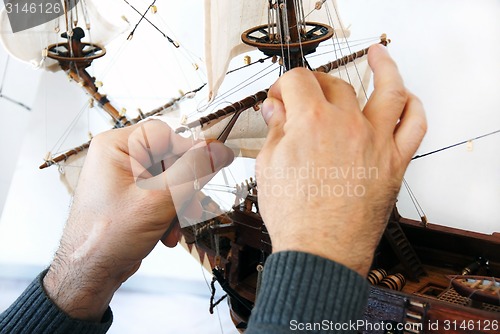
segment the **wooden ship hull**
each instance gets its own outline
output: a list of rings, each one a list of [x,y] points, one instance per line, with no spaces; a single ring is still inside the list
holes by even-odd
[[[454,288],[448,276],[458,277],[473,272],[485,274],[490,277],[500,277],[500,233],[488,235],[431,224],[425,226],[420,222],[401,217],[395,209],[376,253],[372,268],[384,268],[388,274],[401,273],[407,279],[401,291],[391,290],[377,284],[372,287],[364,317],[367,322],[373,324],[387,321],[406,324],[406,330],[398,333],[498,333],[500,320],[500,307],[490,303],[478,302],[460,294]],[[384,331],[368,330],[364,333],[384,333]],[[500,301],[498,296],[496,302]]]
[[[419,222],[400,217],[395,207],[383,237],[377,249],[372,267],[375,272],[383,272],[375,280],[373,273],[368,279],[373,283],[364,316],[363,333],[386,333],[388,328],[396,328],[397,324],[405,329],[393,333],[496,333],[500,325],[500,306],[475,301],[461,295],[454,289],[447,276],[473,272],[481,273],[500,278],[500,234],[487,235],[430,224],[426,226]],[[255,187],[252,183],[249,187],[250,194],[241,204],[235,205],[232,212],[216,218],[210,222],[183,229],[184,236],[188,244],[197,245],[191,250],[203,253],[202,257],[209,259],[215,278],[227,293],[233,319],[237,328],[244,331],[258,291],[260,275],[266,259],[272,251],[271,241],[259,214]]]

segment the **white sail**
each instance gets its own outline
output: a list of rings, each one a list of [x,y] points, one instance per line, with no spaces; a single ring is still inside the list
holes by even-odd
[[[230,147],[234,151],[236,156],[252,158],[256,158],[256,157],[263,145],[267,134],[267,127],[261,115],[260,110],[252,108],[250,108],[242,112],[232,129],[225,143],[226,146]],[[230,115],[221,120],[216,121],[203,127],[202,136],[206,139],[216,139],[221,133],[229,122],[233,115]]]
[[[360,109],[362,109],[366,103],[367,99],[367,90],[369,86],[372,76],[372,72],[368,64],[367,55],[365,55],[346,65],[338,69],[329,72],[330,75],[340,78],[351,84],[356,92]]]
[[[67,158],[65,161],[59,164],[59,175],[61,182],[65,185],[67,190],[69,194],[74,194],[85,159],[87,152],[87,148],[85,150]]]
[[[206,62],[208,81],[212,85],[209,91],[213,94],[223,81],[228,65],[232,58],[238,54],[253,49],[241,42],[241,31],[255,26],[267,23],[268,18],[267,1],[235,2],[230,2],[226,0],[216,1],[205,0],[206,33],[205,40]],[[225,142],[226,145],[233,149],[236,155],[242,157],[255,158],[264,144],[267,133],[267,127],[258,109],[250,108],[242,112]],[[371,77],[371,73],[365,56],[331,71],[330,74],[341,78],[352,84],[359,98],[359,104],[362,108],[366,100],[365,90]],[[304,7],[308,21],[329,23],[335,28],[336,33],[334,46],[330,40],[328,49],[340,49],[340,38],[348,37],[349,31],[343,30],[344,26],[339,17],[335,1],[329,1],[319,10],[314,10],[316,1],[304,0]],[[76,157],[60,163],[63,182],[71,193],[74,190],[86,151],[78,153]],[[233,115],[229,115],[202,125],[197,131],[199,137],[207,139],[217,139]],[[351,50],[337,51],[326,56],[323,63],[348,54]],[[179,124],[169,116],[157,117],[174,128]],[[191,121],[203,115],[197,114]],[[95,7],[91,7],[88,12],[92,12]],[[220,20],[221,14],[226,19]],[[334,5],[327,8],[326,4]],[[265,86],[260,89],[269,88]]]
[[[51,59],[47,59],[43,52],[47,46],[64,40],[60,37],[61,33],[71,29],[66,29],[65,16],[63,15],[51,21],[19,32],[13,33],[5,6],[0,13],[0,41],[6,50],[13,58],[33,65],[36,67],[42,67],[47,70],[56,71],[60,69],[57,61]],[[96,5],[94,0],[88,0],[84,1],[80,1],[77,6],[73,11],[77,10],[79,14],[79,26],[87,28],[85,41],[104,46],[124,31],[128,25],[117,14],[122,12],[118,10],[110,11],[103,11],[102,5]],[[110,15],[103,16],[100,12],[105,12]]]
[[[268,23],[268,1],[259,1],[205,0],[205,59],[206,63],[209,89],[209,99],[214,98],[219,88],[223,81],[231,59],[237,55],[247,51],[252,50],[252,48],[242,43],[241,38],[242,32],[250,28]],[[316,0],[303,0],[303,5],[307,17],[307,21],[324,22],[329,22],[334,29],[338,38],[349,37],[349,32],[345,27],[341,21],[338,14],[336,1],[329,1],[333,6],[329,8],[329,11],[324,8],[320,10],[315,10]]]
[[[234,150],[237,155],[242,157],[255,158],[260,151],[267,135],[267,127],[259,111],[253,108],[249,108],[242,112],[227,139],[225,144]],[[328,74],[341,79],[351,84],[356,92],[360,109],[363,108],[367,100],[367,91],[371,79],[372,73],[365,55],[345,65],[331,71]],[[215,139],[219,136],[231,119],[232,114],[213,121],[202,126],[202,131],[204,139]]]

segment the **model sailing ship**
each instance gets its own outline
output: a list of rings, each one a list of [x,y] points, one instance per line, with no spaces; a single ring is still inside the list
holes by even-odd
[[[500,308],[494,305],[499,300],[497,282],[500,275],[500,234],[484,235],[429,224],[401,218],[395,208],[376,254],[369,280],[374,285],[365,316],[371,322],[387,321],[420,324],[424,327],[413,326],[413,332],[432,332],[427,325],[434,320],[460,321],[464,319],[491,323],[489,328],[494,330],[494,321],[500,320]],[[205,222],[184,228],[182,243],[212,271],[216,280],[227,294],[234,322],[239,329],[244,330],[258,291],[260,277],[265,267],[265,260],[272,250],[271,242],[258,211],[258,187],[255,181],[250,180],[234,188],[235,204],[228,213],[222,210],[214,199],[200,193],[205,210],[220,213]],[[335,3],[322,1],[271,0],[232,5],[258,19],[241,19],[242,30],[232,27],[226,32],[224,26],[207,20],[212,29],[220,29],[214,34],[229,39],[238,47],[228,48],[228,52],[217,50],[221,44],[216,39],[207,46],[206,59],[210,67],[208,95],[211,100],[215,99],[231,57],[245,48],[239,38],[246,44],[259,49],[284,71],[300,66],[312,68],[306,56],[315,53],[321,42],[330,41],[335,45],[339,39],[348,35],[340,20],[321,20],[328,16],[327,5],[331,3],[335,10]],[[229,106],[190,121],[184,121],[178,132],[188,131],[224,141],[247,157],[255,157],[265,136],[265,126],[255,110],[267,95],[265,89]],[[168,108],[177,101],[133,119],[118,111],[104,95],[100,94],[96,79],[86,72],[93,60],[104,55],[104,48],[97,43],[83,42],[85,31],[74,24],[74,19],[68,11],[66,21],[68,28],[63,40],[46,46],[42,55],[52,59],[90,94],[112,118],[116,127],[126,126]],[[359,77],[363,83],[356,90],[362,99],[367,77],[362,63],[368,50],[364,49],[338,58],[315,69],[334,74],[346,69],[352,73],[343,77]],[[61,155],[48,157],[43,166],[69,164],[68,159],[80,158],[90,143],[86,143]],[[207,18],[215,18],[216,7],[230,4],[220,1],[206,2]],[[467,283],[468,278],[492,284],[470,284],[466,290],[458,287]],[[492,292],[487,304],[477,297],[486,290]],[[388,39],[382,37],[381,43],[386,44]]]

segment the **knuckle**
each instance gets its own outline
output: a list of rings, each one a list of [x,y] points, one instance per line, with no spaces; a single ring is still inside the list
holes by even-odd
[[[95,135],[92,139],[92,144],[95,146],[101,146],[110,141],[112,139],[110,138],[113,134],[112,135],[111,131],[106,131]]]
[[[303,126],[307,128],[315,128],[319,125],[324,124],[327,120],[329,118],[329,114],[331,114],[331,110],[328,110],[324,104],[318,102],[314,102],[309,106],[308,110],[304,110],[304,115],[305,117],[301,117],[299,126]]]
[[[340,82],[338,90],[342,92],[342,95],[347,97],[356,99],[356,95],[357,97],[356,91],[353,85],[341,79],[338,79]]]
[[[419,121],[416,125],[416,126],[420,133],[422,137],[424,136],[428,129],[428,125],[425,116],[422,116]]]
[[[355,90],[352,84],[351,84],[343,79],[334,77],[331,78],[335,80],[332,81],[332,84],[336,86],[337,89],[341,89],[344,92],[351,92],[354,94],[355,94]]]
[[[418,105],[423,106],[423,104],[420,98],[414,94],[409,91],[407,93],[409,98],[410,98],[416,102],[414,103],[420,104]]]
[[[317,117],[320,118],[323,116],[327,113],[326,107],[324,102],[316,101],[312,101],[309,106],[309,112],[313,117]]]
[[[328,80],[334,82],[340,79],[329,74],[321,72],[313,71],[313,75],[319,80]]]
[[[124,133],[123,129],[111,129],[96,135],[92,138],[90,147],[94,150],[98,149],[102,151],[117,145],[123,139]]]
[[[358,114],[354,114],[350,115],[348,123],[347,121],[346,132],[346,137],[351,138],[357,138],[363,142],[368,140],[370,136],[369,133],[370,132],[366,129],[366,125],[364,119]]]
[[[402,86],[401,87],[397,86],[399,87],[393,87],[389,89],[385,92],[385,95],[388,101],[390,101],[393,103],[402,104],[402,105],[406,104],[406,103],[408,99],[408,93],[406,89]]]
[[[320,83],[334,86],[339,87],[344,89],[348,89],[349,87],[354,90],[353,86],[350,83],[343,79],[330,74],[319,72],[312,72],[316,78]]]
[[[427,132],[428,126],[427,119],[425,113],[425,109],[424,109],[422,101],[415,95],[410,92],[408,92],[408,98],[411,100],[413,108],[416,108],[421,110],[422,111],[417,114],[418,116],[415,126],[419,129],[422,135],[423,135]]]
[[[286,72],[288,73],[296,75],[307,75],[311,73],[311,71],[303,67],[298,67]]]

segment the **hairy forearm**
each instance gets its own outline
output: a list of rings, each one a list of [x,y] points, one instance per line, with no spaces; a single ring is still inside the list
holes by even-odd
[[[102,272],[106,272],[105,268],[97,269],[94,264],[85,264],[65,263],[66,260],[60,260],[56,258],[50,267],[48,272],[43,281],[43,285],[50,299],[62,310],[72,318],[94,322],[100,322],[109,304],[114,293],[120,287],[110,279],[106,279]]]
[[[80,240],[68,242],[68,235],[64,236],[58,251],[43,281],[43,285],[50,299],[62,310],[70,316],[77,319],[95,322],[100,321],[110,302],[114,293],[119,287],[123,280],[117,273],[111,270],[113,259],[99,248],[100,237],[91,232]],[[81,245],[75,248],[74,244]]]

